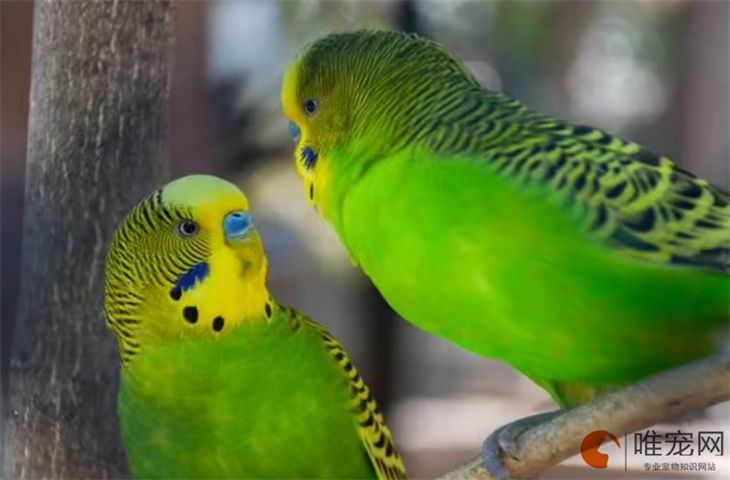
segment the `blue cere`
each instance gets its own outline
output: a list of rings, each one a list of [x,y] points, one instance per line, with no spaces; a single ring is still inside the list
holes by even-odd
[[[243,211],[235,211],[230,213],[225,217],[223,226],[225,235],[228,240],[240,238],[247,235],[252,225],[252,216],[250,213]]]
[[[301,135],[301,131],[300,129],[293,121],[289,120],[288,123],[289,132],[294,142],[298,142],[299,139]]]

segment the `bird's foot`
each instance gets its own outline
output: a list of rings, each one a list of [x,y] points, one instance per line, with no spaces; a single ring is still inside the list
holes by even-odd
[[[550,420],[564,412],[559,410],[557,411],[549,412],[523,418],[503,426],[494,431],[483,443],[482,454],[486,468],[493,477],[498,480],[514,480],[509,471],[502,461],[502,456],[508,456],[516,460],[520,459],[516,456],[517,447],[516,438],[525,431],[537,425]]]

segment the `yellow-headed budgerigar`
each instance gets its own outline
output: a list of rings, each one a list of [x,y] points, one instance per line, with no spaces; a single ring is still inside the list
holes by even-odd
[[[199,175],[180,178],[150,195],[133,209],[121,223],[114,236],[108,256],[105,309],[108,324],[117,336],[122,365],[119,409],[124,445],[135,478],[215,479],[220,478],[405,478],[405,470],[375,400],[337,340],[319,325],[302,314],[277,304],[266,289],[267,262],[259,235],[253,225],[246,196],[232,184],[216,177]]]
[[[415,35],[388,31],[360,31],[327,35],[304,49],[286,72],[282,90],[282,105],[296,143],[295,160],[309,200],[334,228],[351,255],[399,315],[418,326],[483,356],[503,359],[545,388],[564,409],[584,403],[598,394],[715,351],[714,335],[727,326],[730,313],[730,212],[728,193],[635,143],[598,128],[561,121],[533,111],[515,99],[482,87],[462,63],[437,43]],[[508,431],[512,437],[531,423],[527,422]]]

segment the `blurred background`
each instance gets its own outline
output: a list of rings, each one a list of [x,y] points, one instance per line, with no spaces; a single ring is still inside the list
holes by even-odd
[[[414,31],[439,40],[462,59],[486,87],[505,91],[539,111],[613,130],[671,158],[709,181],[728,188],[730,77],[730,3],[723,1],[439,1],[430,0],[394,1],[177,1],[176,39],[172,85],[170,166],[173,177],[191,173],[213,173],[238,182],[248,195],[270,259],[270,284],[279,301],[303,310],[328,327],[342,341],[381,402],[412,477],[433,477],[476,455],[485,436],[500,425],[526,415],[556,408],[547,395],[504,363],[483,359],[416,329],[393,313],[350,260],[331,230],[308,205],[294,167],[291,144],[279,103],[280,78],[289,60],[307,42],[331,30],[377,27]],[[6,366],[14,320],[19,272],[33,10],[32,1],[0,1],[1,142],[2,360]],[[721,405],[705,413],[662,428],[687,431],[728,429],[728,405]],[[575,458],[553,474],[566,478],[611,478],[610,472],[591,471]],[[691,477],[673,471],[670,478],[726,477],[730,469],[727,455],[715,461],[718,470]],[[645,459],[639,458],[629,466],[641,472]],[[662,478],[662,472],[647,472],[646,478]]]

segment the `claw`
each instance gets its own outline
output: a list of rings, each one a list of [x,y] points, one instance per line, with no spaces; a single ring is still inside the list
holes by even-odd
[[[525,431],[537,425],[550,420],[563,412],[560,410],[549,412],[523,418],[500,427],[487,437],[483,444],[482,455],[487,469],[492,477],[498,480],[516,480],[502,461],[502,456],[508,456],[514,460],[520,460],[517,456],[517,445],[516,441],[517,437]]]

